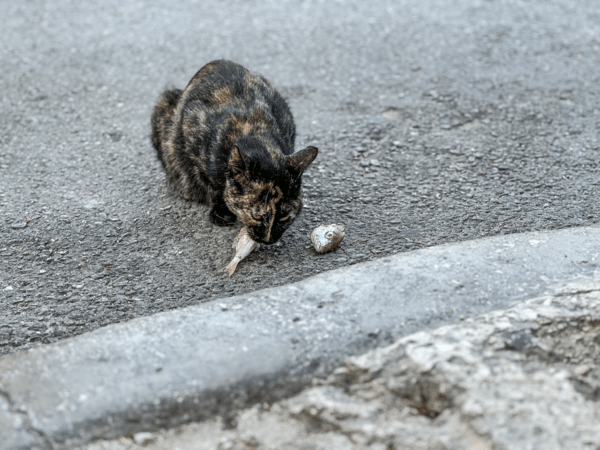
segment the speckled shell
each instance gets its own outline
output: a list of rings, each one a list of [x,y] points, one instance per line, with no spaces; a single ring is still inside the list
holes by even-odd
[[[320,253],[324,253],[332,250],[338,246],[341,243],[345,236],[344,227],[333,224],[331,225],[322,225],[316,228],[310,233],[310,237],[316,251]]]

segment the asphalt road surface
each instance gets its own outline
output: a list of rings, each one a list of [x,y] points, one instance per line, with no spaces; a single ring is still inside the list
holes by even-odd
[[[394,0],[354,1],[248,1],[198,2],[109,0],[96,4],[3,0],[0,25],[0,352],[9,353],[136,317],[300,280],[320,272],[415,248],[500,234],[594,224],[599,222],[600,102],[600,12],[597,1]],[[167,83],[182,88],[202,65],[216,58],[228,58],[268,77],[288,100],[298,125],[298,148],[315,144],[321,153],[304,177],[305,211],[276,247],[263,247],[242,263],[231,279],[217,273],[234,255],[230,244],[240,228],[217,228],[207,221],[208,208],[181,200],[170,191],[149,139],[149,119],[154,102]],[[344,224],[347,238],[334,253],[316,255],[307,235],[317,225],[331,223]]]

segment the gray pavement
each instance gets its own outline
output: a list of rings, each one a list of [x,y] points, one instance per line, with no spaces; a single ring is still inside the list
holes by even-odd
[[[596,1],[420,1],[246,1],[208,2],[109,0],[98,3],[3,0],[0,26],[0,353],[10,353],[134,318],[298,281],[324,271],[422,247],[510,233],[598,224],[600,18]],[[182,87],[205,62],[225,56],[269,77],[289,101],[298,123],[299,145],[318,145],[321,154],[306,176],[306,211],[277,247],[262,248],[243,263],[231,280],[215,273],[232,257],[230,243],[238,230],[215,228],[207,222],[207,209],[176,198],[164,184],[164,177],[149,141],[149,115],[155,100],[167,83]],[[343,223],[348,237],[336,252],[320,256],[312,253],[308,232],[321,223]]]
[[[347,356],[359,354],[414,332],[500,308],[506,308],[532,297],[555,291],[557,285],[599,276],[600,246],[600,226],[496,237],[440,246],[396,255],[321,274],[300,282],[112,325],[83,335],[0,358],[0,435],[8,436],[0,446],[1,450],[33,448],[62,449],[102,438],[114,438],[137,432],[173,427],[188,422],[222,417],[225,424],[234,427],[238,410],[259,403],[270,403],[294,394],[317,378],[325,379]],[[516,336],[511,346],[520,346]]]

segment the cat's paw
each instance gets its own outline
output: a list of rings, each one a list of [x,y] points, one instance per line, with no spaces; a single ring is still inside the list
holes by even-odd
[[[213,208],[209,214],[209,218],[210,222],[216,225],[221,226],[232,226],[236,224],[237,218],[235,215],[228,210],[218,209],[218,210]]]

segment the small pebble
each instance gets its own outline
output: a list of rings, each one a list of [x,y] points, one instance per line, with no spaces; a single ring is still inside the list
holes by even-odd
[[[582,365],[584,366],[578,366],[574,371],[575,375],[578,376],[584,376],[588,374],[590,372],[591,368],[588,366]]]
[[[145,446],[149,444],[154,441],[155,437],[153,433],[149,432],[138,432],[133,435],[133,440],[136,444]]]

